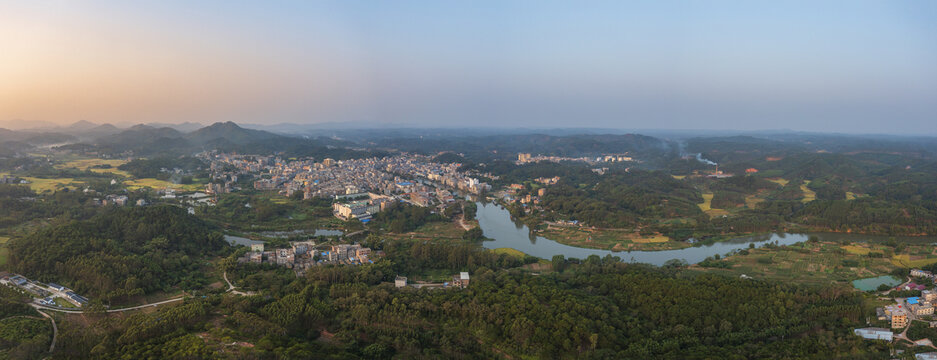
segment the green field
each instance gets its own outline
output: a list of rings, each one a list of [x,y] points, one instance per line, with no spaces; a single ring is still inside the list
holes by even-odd
[[[88,170],[99,173],[110,173],[121,176],[127,177],[131,177],[131,175],[124,171],[117,169],[117,167],[126,163],[126,160],[89,158],[88,158],[82,158],[55,165],[55,168],[62,169],[74,168],[83,171]],[[108,165],[112,167],[108,169],[98,168],[92,168],[92,166]]]
[[[691,245],[684,242],[672,241],[666,236],[658,234],[643,236],[633,230],[612,230],[606,229],[600,230],[586,229],[571,227],[550,227],[536,234],[566,245],[588,248],[623,250],[665,250],[685,248]]]
[[[491,251],[497,254],[505,254],[513,256],[520,258],[522,258],[527,255],[526,254],[518,250],[511,248],[498,248],[496,249],[491,250]]]
[[[913,257],[906,254],[896,255],[892,257],[891,262],[896,265],[899,266],[911,268],[920,267],[932,264],[937,262],[937,257],[923,257],[917,256]]]
[[[180,184],[173,184],[172,182],[150,178],[146,178],[144,179],[135,179],[124,181],[124,185],[130,190],[137,190],[143,188],[163,189],[168,188],[183,191],[198,191],[204,188],[204,184],[188,184],[184,185]]]
[[[831,243],[804,243],[774,248],[762,248],[747,250],[747,255],[740,254],[726,257],[719,261],[731,263],[729,269],[707,268],[696,265],[691,267],[707,271],[732,274],[733,276],[748,275],[757,279],[820,285],[840,284],[846,286],[853,280],[890,274],[898,266],[890,259],[883,257],[870,257],[870,253],[879,253],[892,248],[882,245],[859,243],[846,246]]]
[[[9,257],[9,248],[3,246],[1,247],[0,248],[0,267],[4,266],[8,263]]]
[[[57,305],[62,307],[69,308],[76,308],[76,306],[70,302],[63,298],[59,297],[55,297],[54,300]]]

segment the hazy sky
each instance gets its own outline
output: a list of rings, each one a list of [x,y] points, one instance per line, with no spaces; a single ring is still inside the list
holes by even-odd
[[[645,5],[627,1],[334,1],[196,1],[34,1],[0,0],[0,120],[71,122],[83,119],[111,123],[218,121],[254,123],[356,121],[441,126],[673,128],[678,129],[787,129],[844,132],[937,133],[937,1],[648,1]]]

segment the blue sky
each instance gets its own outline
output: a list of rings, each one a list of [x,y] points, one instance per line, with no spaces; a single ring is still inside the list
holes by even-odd
[[[0,120],[71,122],[83,119],[99,122],[131,122],[232,121],[255,123],[370,122],[433,126],[586,127],[691,129],[786,129],[818,131],[937,134],[937,1],[827,1],[817,2],[689,1],[619,2],[488,1],[465,2],[409,1],[377,2],[349,1],[244,2],[234,1],[164,1],[147,3],[108,1],[0,1],[0,42],[9,44],[0,57],[0,96]]]

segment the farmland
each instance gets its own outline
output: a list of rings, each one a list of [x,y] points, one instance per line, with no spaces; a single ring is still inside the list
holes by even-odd
[[[695,264],[692,268],[738,276],[743,274],[759,279],[819,285],[841,284],[846,285],[853,280],[890,274],[894,270],[899,267],[893,260],[883,256],[886,252],[893,251],[892,247],[878,244],[856,243],[845,246],[834,242],[825,242],[813,243],[807,242],[793,245],[776,247],[766,247],[746,250],[738,254],[726,257],[719,261],[731,264],[729,269],[705,268]]]

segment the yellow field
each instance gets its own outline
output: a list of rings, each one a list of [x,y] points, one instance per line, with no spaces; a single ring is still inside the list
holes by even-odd
[[[755,195],[747,195],[745,199],[745,203],[748,208],[755,208],[757,204],[765,201],[765,199],[756,197]]]
[[[714,194],[712,193],[703,193],[702,196],[704,200],[703,204],[698,204],[701,210],[705,212],[711,210],[711,204]]]
[[[667,242],[671,239],[663,235],[656,235],[654,236],[645,238],[645,237],[632,238],[631,241],[635,243],[660,243]]]
[[[852,245],[848,245],[846,246],[842,246],[843,249],[847,252],[851,254],[860,255],[866,255],[870,253],[870,249],[864,247]]]
[[[778,184],[782,186],[786,186],[789,182],[788,180],[781,178],[769,178],[771,179],[767,179],[767,180]]]
[[[811,182],[806,180],[804,185],[803,183],[800,187],[805,197],[801,200],[803,203],[807,203],[811,201],[816,200],[816,193],[808,188],[807,185]]]
[[[150,178],[144,179],[136,179],[124,181],[124,185],[126,185],[129,190],[135,190],[147,187],[155,189],[171,188],[173,189],[185,191],[198,191],[205,187],[201,184],[190,184],[186,185],[178,184],[173,184],[172,182]]]
[[[685,178],[687,176],[683,175],[672,175],[673,178],[679,180],[681,180]]]
[[[521,258],[525,256],[526,254],[518,250],[511,248],[497,248],[497,249],[490,250],[497,254],[505,254]]]
[[[11,239],[9,238],[10,237],[0,236],[0,245],[3,245]]]
[[[48,191],[51,192],[64,187],[78,187],[84,185],[84,183],[71,178],[46,179],[29,177],[21,177],[21,178],[30,182],[29,186],[34,192],[40,193]]]
[[[121,176],[130,177],[131,175],[124,171],[117,169],[117,167],[126,163],[127,160],[113,159],[84,158],[70,161],[65,163],[55,165],[55,168],[60,169],[75,168],[82,171],[91,169],[91,171],[99,173],[110,173]],[[110,169],[91,168],[92,166],[96,166],[98,165],[111,165]]]
[[[899,266],[911,268],[916,267],[920,267],[931,264],[937,263],[937,258],[929,258],[913,260],[910,260],[910,256],[905,254],[906,255],[896,255],[892,257],[891,262],[896,265]]]
[[[727,210],[721,209],[712,209],[711,204],[714,194],[712,193],[703,193],[702,195],[704,202],[700,204],[697,204],[701,210],[711,217],[727,215],[731,214]]]

